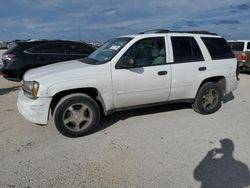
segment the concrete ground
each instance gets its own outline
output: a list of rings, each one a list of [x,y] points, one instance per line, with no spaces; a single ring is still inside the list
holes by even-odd
[[[0,49],[0,68],[2,65],[2,60],[1,62],[2,54],[7,50]]]
[[[2,55],[6,50],[7,49],[0,49],[0,60]]]
[[[18,112],[16,106],[16,99],[20,88],[18,83],[10,82],[0,78],[0,187],[106,187],[143,187],[192,188],[200,187],[202,182],[204,186],[212,188],[216,186],[221,188],[238,187],[243,187],[250,184],[249,170],[250,164],[250,86],[250,75],[242,74],[239,88],[231,95],[227,96],[221,109],[216,113],[206,116],[195,113],[188,105],[178,104],[121,112],[117,113],[105,118],[100,128],[96,133],[80,138],[67,138],[58,133],[52,121],[46,126],[35,125],[25,120]],[[213,148],[221,148],[212,152]],[[222,140],[222,149],[219,141]]]

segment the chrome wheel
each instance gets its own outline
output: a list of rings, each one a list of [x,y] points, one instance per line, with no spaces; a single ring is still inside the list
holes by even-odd
[[[218,103],[219,98],[219,94],[217,90],[215,89],[209,89],[208,91],[203,94],[202,99],[202,105],[204,109],[209,110],[213,109]]]
[[[70,106],[64,111],[63,116],[63,122],[66,128],[72,131],[80,131],[85,129],[90,125],[93,120],[93,113],[90,108],[85,104],[81,103],[77,103]]]

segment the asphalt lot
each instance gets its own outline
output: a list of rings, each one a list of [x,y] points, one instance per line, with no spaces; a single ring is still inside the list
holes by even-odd
[[[16,106],[16,100],[19,89],[19,83],[9,82],[0,77],[0,187],[125,187],[144,187],[193,188],[200,187],[201,183],[208,186],[216,182],[221,188],[236,187],[243,187],[250,184],[250,180],[248,168],[250,167],[250,150],[249,146],[250,140],[250,86],[250,75],[242,74],[239,88],[233,94],[226,97],[223,106],[217,113],[205,116],[195,113],[188,105],[178,104],[121,112],[117,113],[105,118],[100,128],[96,133],[83,137],[74,139],[65,137],[59,134],[51,121],[48,126],[35,125],[25,120],[18,112]],[[212,148],[220,148],[220,139],[230,139],[225,142],[222,153],[227,157],[220,159],[212,159]],[[235,148],[232,155],[233,143]],[[221,157],[217,154],[215,158]]]

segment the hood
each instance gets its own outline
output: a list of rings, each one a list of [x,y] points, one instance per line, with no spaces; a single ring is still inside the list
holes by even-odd
[[[24,81],[46,81],[53,82],[58,81],[56,80],[62,81],[66,79],[68,80],[69,79],[82,77],[87,74],[89,75],[92,74],[97,74],[102,66],[104,65],[97,65],[87,64],[77,60],[71,60],[73,61],[62,62],[44,66],[38,68],[32,69],[26,72],[23,78]]]

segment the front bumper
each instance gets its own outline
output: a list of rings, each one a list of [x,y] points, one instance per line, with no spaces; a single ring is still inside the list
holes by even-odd
[[[24,95],[23,91],[20,91],[19,95],[18,96],[17,106],[18,110],[24,117],[27,120],[37,124],[42,124],[46,125],[48,122],[48,120],[50,105],[52,98],[38,98],[34,100],[29,98]]]

